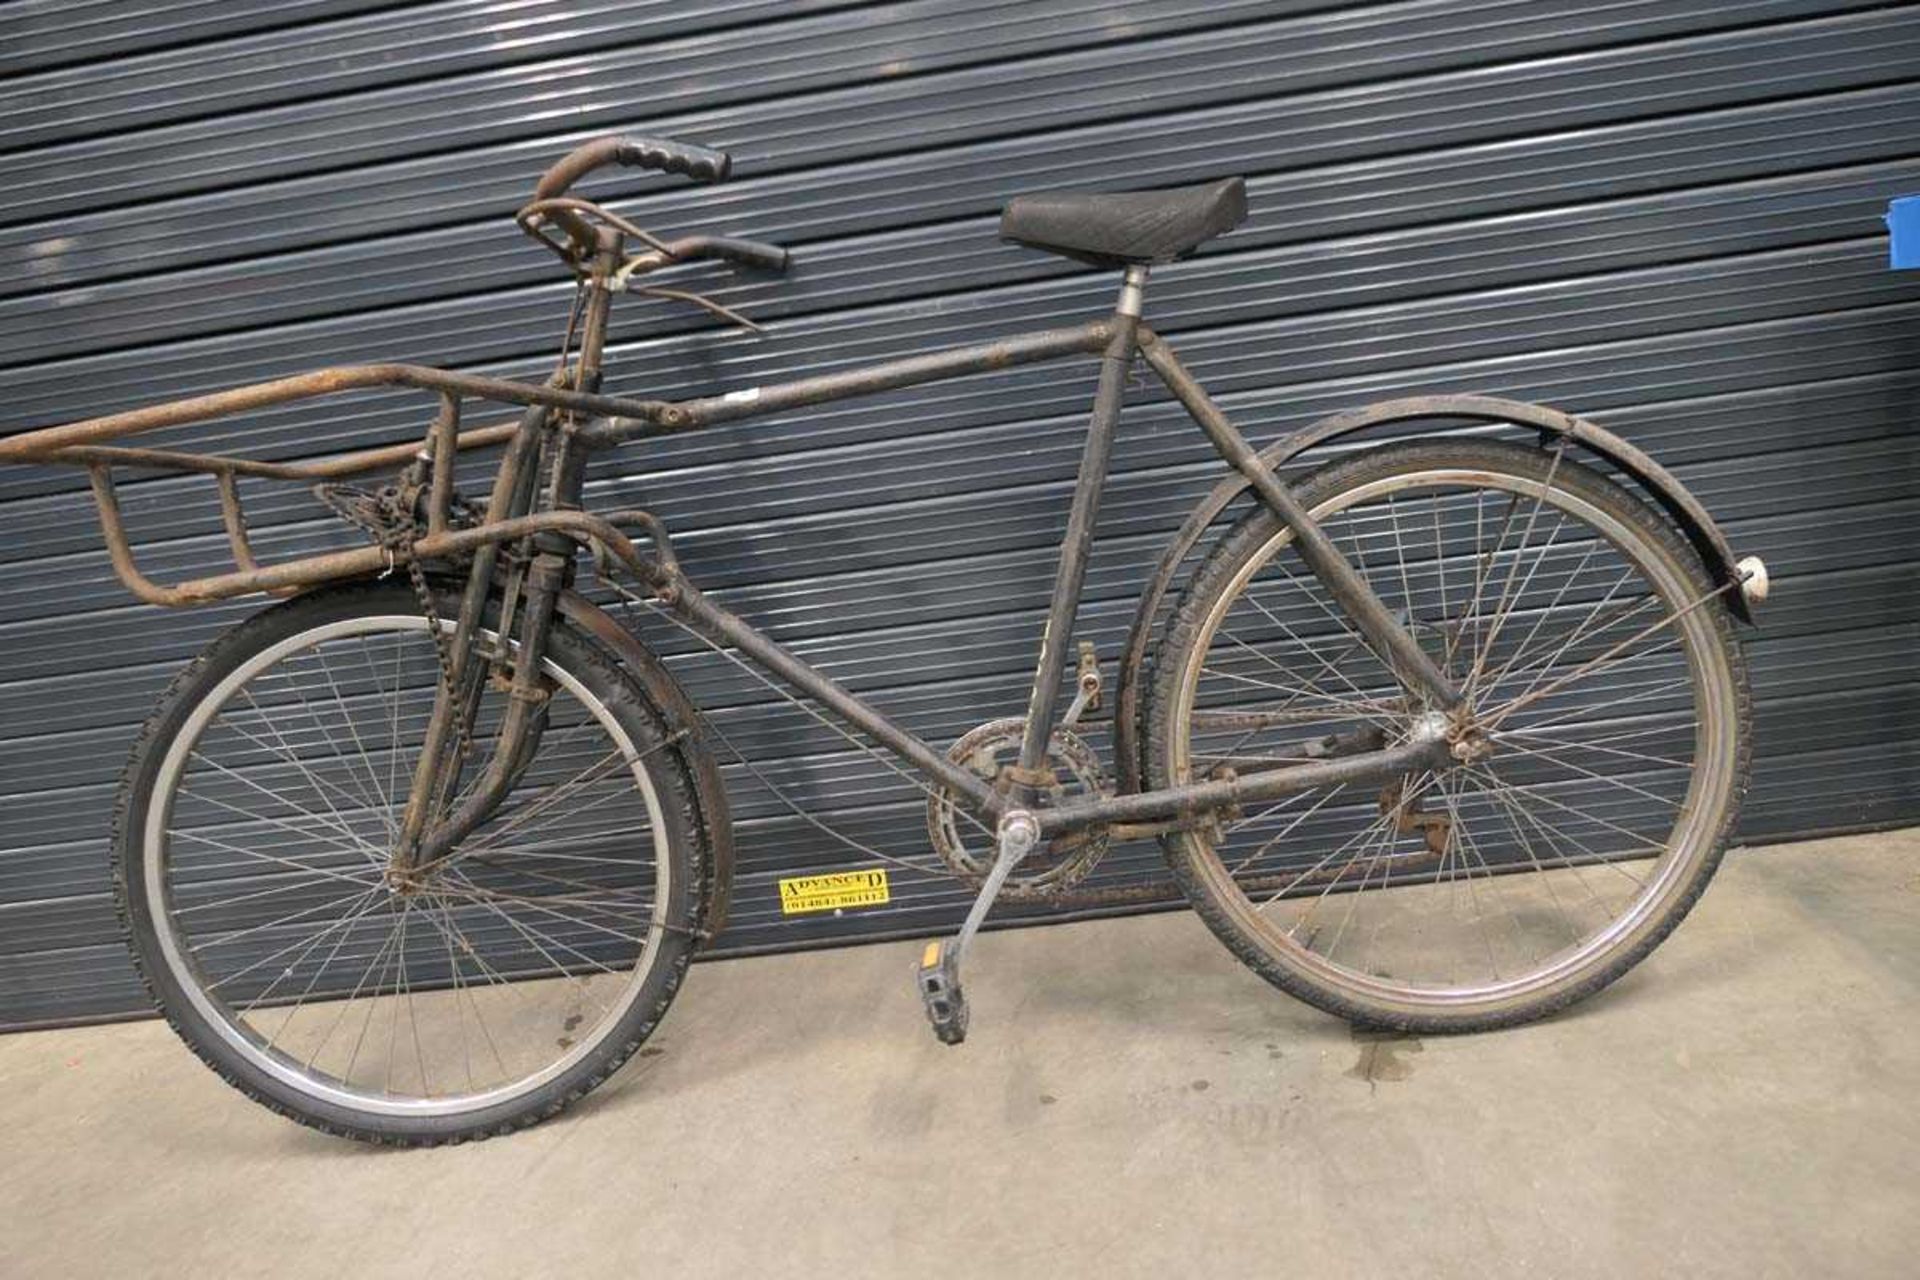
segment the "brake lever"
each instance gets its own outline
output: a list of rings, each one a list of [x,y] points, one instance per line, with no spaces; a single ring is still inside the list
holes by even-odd
[[[628,284],[627,292],[694,304],[755,334],[765,334],[765,329],[742,314],[712,299],[694,292],[658,286],[643,286]]]

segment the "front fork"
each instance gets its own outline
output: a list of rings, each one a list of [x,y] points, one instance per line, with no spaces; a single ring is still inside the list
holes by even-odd
[[[545,727],[548,693],[541,672],[559,596],[570,584],[577,547],[567,536],[549,531],[531,538],[519,618],[500,619],[500,656],[511,660],[508,701],[485,772],[452,811],[464,771],[464,755],[493,664],[477,643],[482,616],[497,576],[501,545],[489,542],[475,551],[445,665],[389,867],[389,880],[397,887],[408,885],[422,870],[446,858],[459,843],[498,809],[536,752]],[[489,524],[533,511],[543,471],[550,477],[545,503],[555,510],[578,509],[584,481],[586,445],[567,425],[555,431],[549,408],[534,405],[524,414],[494,480],[485,515]],[[611,281],[622,260],[623,238],[616,229],[601,227],[590,277],[573,390],[598,391],[611,297]],[[517,644],[508,647],[509,630],[517,630]],[[564,368],[553,381],[565,386]]]
[[[456,665],[454,680],[442,680],[390,868],[395,882],[402,883],[443,859],[497,810],[537,751],[545,727],[548,693],[541,671],[556,606],[572,568],[571,542],[555,534],[569,551],[537,551],[526,568],[523,609],[518,624],[518,643],[507,650],[504,619],[500,646],[511,656],[512,674],[506,689],[508,701],[486,769],[457,805],[448,811],[464,773],[464,745],[470,736],[493,663],[470,638],[464,645],[456,631],[454,653],[465,658],[464,669]]]
[[[523,601],[517,620],[502,612],[498,657],[511,660],[513,674],[507,690],[509,699],[485,773],[454,812],[447,812],[464,774],[464,756],[495,661],[478,642],[483,613],[499,572],[500,544],[489,543],[476,550],[451,636],[434,638],[446,656],[389,869],[398,884],[445,855],[497,808],[532,754],[544,725],[546,693],[540,674],[557,601],[571,574],[574,544],[560,534],[537,535],[521,580]],[[547,411],[536,407],[527,413],[496,478],[488,511],[515,514],[529,509],[541,443],[547,435]],[[517,644],[509,646],[509,636],[517,632]]]

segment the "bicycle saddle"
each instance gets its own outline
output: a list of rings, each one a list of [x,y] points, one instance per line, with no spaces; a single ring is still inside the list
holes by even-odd
[[[1110,193],[1062,192],[1015,196],[1004,209],[999,232],[1002,239],[1102,266],[1161,263],[1188,256],[1202,243],[1235,228],[1247,218],[1245,179],[1235,177],[1200,186],[1157,191]]]

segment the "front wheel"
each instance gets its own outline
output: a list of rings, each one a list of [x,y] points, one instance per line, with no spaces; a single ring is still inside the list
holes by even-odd
[[[1425,706],[1372,651],[1299,558],[1290,532],[1263,508],[1243,517],[1200,567],[1172,617],[1154,669],[1144,744],[1148,780],[1156,788],[1250,773],[1471,727],[1486,756],[1373,787],[1321,787],[1163,840],[1174,874],[1209,926],[1246,963],[1282,989],[1356,1023],[1412,1031],[1466,1031],[1518,1023],[1550,1013],[1612,982],[1652,950],[1683,917],[1713,874],[1744,792],[1750,748],[1747,676],[1728,612],[1690,547],[1653,511],[1612,481],[1556,452],[1487,441],[1423,440],[1376,448],[1311,473],[1296,490],[1317,520],[1467,698],[1458,718]]]
[[[173,683],[138,742],[122,785],[115,839],[116,885],[129,940],[144,978],[175,1029],[222,1077],[267,1106],[320,1129],[379,1142],[430,1144],[503,1132],[552,1115],[612,1073],[650,1034],[679,986],[695,940],[700,874],[691,781],[665,720],[595,642],[556,620],[542,670],[546,726],[538,750],[497,811],[439,863],[396,883],[385,875],[441,672],[436,638],[410,589],[385,583],[321,590],[267,610],[223,635]],[[466,778],[478,776],[507,697],[489,687],[474,725]],[[439,625],[448,633],[457,602],[447,599]]]

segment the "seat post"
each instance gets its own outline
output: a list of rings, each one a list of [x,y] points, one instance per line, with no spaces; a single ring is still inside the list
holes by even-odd
[[[1126,266],[1123,276],[1122,286],[1116,305],[1116,315],[1128,317],[1137,324],[1142,315],[1144,292],[1149,272],[1148,264],[1134,263]]]
[[[1136,263],[1126,266],[1108,341],[1105,349],[1085,443],[1033,683],[1018,766],[1028,777],[1043,764],[1080,600],[1100,499],[1105,483],[1126,380],[1134,356],[1148,270],[1145,264]]]

